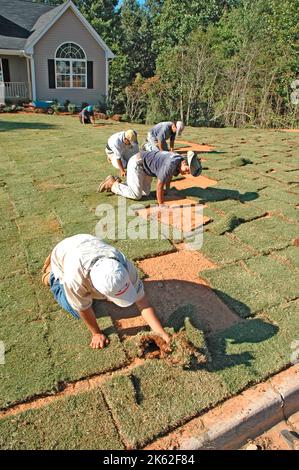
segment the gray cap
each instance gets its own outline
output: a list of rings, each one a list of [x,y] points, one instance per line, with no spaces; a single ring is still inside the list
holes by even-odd
[[[188,151],[187,154],[187,161],[190,168],[190,172],[192,176],[199,176],[202,172],[202,168],[200,160],[197,157],[196,153],[192,151]]]

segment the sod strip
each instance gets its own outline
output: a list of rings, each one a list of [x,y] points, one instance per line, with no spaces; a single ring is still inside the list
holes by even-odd
[[[294,224],[273,216],[273,217],[258,219],[241,225],[234,230],[234,234],[243,242],[251,246],[257,251],[266,253],[274,249],[278,249],[283,248],[290,244],[291,244],[293,238],[298,234],[299,224]]]
[[[242,317],[245,318],[256,313],[266,307],[281,303],[281,295],[258,276],[250,272],[241,264],[238,263],[234,265],[231,265],[218,269],[200,272],[200,276],[207,279],[218,296],[231,308]]]
[[[109,347],[102,350],[94,350],[89,347],[91,338],[89,333],[82,321],[77,321],[64,311],[51,312],[51,320],[45,321],[33,321],[26,323],[22,317],[27,312],[20,312],[20,319],[16,316],[13,324],[8,321],[1,325],[0,336],[5,344],[5,363],[0,369],[0,409],[8,406],[42,394],[48,394],[57,391],[63,384],[119,368],[126,365],[128,361],[123,348],[113,326],[110,317],[101,318],[99,322],[104,332],[110,339]]]
[[[263,314],[254,319],[250,319],[221,332],[215,333],[209,336],[209,351],[212,357],[212,367],[226,384],[229,391],[233,394],[237,393],[250,384],[257,383],[285,367],[291,363],[292,349],[292,344],[299,336],[298,302],[291,302],[287,304],[283,304],[265,310]]]
[[[108,315],[97,320],[104,334],[109,338],[110,342],[109,346],[101,350],[95,350],[89,347],[91,336],[82,320],[74,320],[70,315],[62,311],[60,311],[52,315],[53,320],[48,323],[48,331],[47,340],[49,345],[52,364],[52,373],[58,383],[64,383],[73,381],[96,374],[102,373],[119,368],[126,365],[128,361],[121,343],[113,325],[111,318]]]
[[[56,402],[36,410],[30,410],[14,416],[0,420],[0,449],[23,450],[64,450],[101,450],[111,449],[120,450],[124,448],[99,389],[94,391],[58,400]]]
[[[0,408],[4,408],[15,403],[45,392],[51,393],[57,390],[57,382],[53,374],[52,367],[52,363],[49,353],[49,348],[47,342],[47,325],[44,323],[34,322],[27,324],[17,323],[12,320],[10,324],[0,325],[0,337],[5,345],[5,364],[0,366]]]
[[[103,385],[103,391],[121,435],[129,448],[141,447],[160,434],[167,432],[204,410],[215,405],[219,401],[227,397],[227,391],[222,382],[216,375],[205,370],[187,371],[177,367],[169,366],[161,360],[148,360],[145,364],[135,369],[130,376],[118,376]]]
[[[209,232],[205,232],[203,238],[203,244],[201,252],[211,260],[220,265],[225,265],[237,261],[248,258],[254,255],[255,252],[249,247],[231,235],[225,234],[221,236],[217,236]]]
[[[279,294],[282,299],[290,300],[299,297],[299,271],[291,268],[278,260],[270,256],[259,256],[246,261],[246,265],[261,279],[263,285],[268,289],[273,290]]]

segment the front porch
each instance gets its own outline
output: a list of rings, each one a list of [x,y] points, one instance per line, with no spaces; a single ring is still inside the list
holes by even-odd
[[[0,56],[0,104],[14,103],[16,104],[20,102],[32,100],[30,64],[28,58],[12,55],[10,56]]]
[[[2,87],[2,91],[3,101],[5,102],[9,100],[10,101],[17,101],[15,102],[22,100],[26,101],[31,99],[31,95],[28,82],[3,82]]]

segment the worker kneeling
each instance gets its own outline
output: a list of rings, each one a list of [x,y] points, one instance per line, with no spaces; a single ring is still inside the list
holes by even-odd
[[[124,177],[126,173],[125,172],[130,158],[139,151],[138,143],[137,138],[137,132],[131,129],[127,130],[116,133],[110,136],[105,149],[108,161],[112,164],[114,168],[118,169],[120,173],[120,176]]]
[[[128,162],[126,184],[121,183],[118,179],[110,175],[99,185],[98,192],[112,192],[130,199],[139,200],[144,196],[148,196],[150,194],[152,178],[157,177],[157,188],[156,192],[158,205],[163,205],[164,201],[164,188],[168,191],[173,176],[192,174],[192,176],[197,176],[201,174],[202,169],[200,161],[194,152],[189,151],[186,157],[172,152],[152,150],[153,151],[142,151],[133,156]]]
[[[94,299],[107,300],[121,307],[129,307],[135,303],[142,316],[155,333],[159,334],[166,342],[170,342],[170,337],[164,330],[145,294],[143,284],[139,278],[137,270],[133,263],[127,259],[123,253],[95,236],[84,234],[80,234],[65,239],[58,243],[46,260],[43,270],[42,283],[49,285],[53,295],[59,305],[76,319],[83,319],[92,336],[90,346],[96,349],[105,347],[109,342],[108,338],[102,332],[97,322],[92,304]]]

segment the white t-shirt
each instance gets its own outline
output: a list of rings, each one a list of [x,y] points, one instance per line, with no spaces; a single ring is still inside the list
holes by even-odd
[[[144,298],[144,289],[142,281],[139,278],[137,270],[134,264],[126,258],[123,253],[100,239],[94,236],[86,234],[80,234],[65,239],[58,243],[53,250],[51,256],[51,271],[56,279],[63,285],[67,299],[70,304],[75,311],[80,311],[85,310],[91,306],[93,299],[106,299],[106,297],[94,288],[90,278],[90,270],[96,260],[100,257],[107,257],[115,258],[125,266],[129,274],[130,279],[138,294],[137,300]]]

